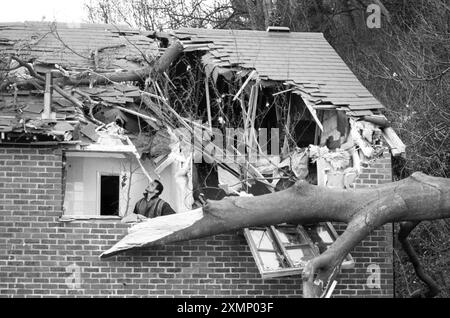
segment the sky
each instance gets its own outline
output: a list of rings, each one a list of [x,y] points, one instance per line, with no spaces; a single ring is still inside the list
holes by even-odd
[[[69,22],[87,22],[87,14],[82,7],[86,0],[1,0],[0,11],[0,22],[12,22],[35,21],[48,21]]]

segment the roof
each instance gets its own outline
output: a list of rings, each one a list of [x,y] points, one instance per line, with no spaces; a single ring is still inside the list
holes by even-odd
[[[60,68],[65,74],[78,73],[88,69],[100,72],[98,73],[128,71],[142,68],[160,54],[159,41],[147,36],[149,32],[136,31],[122,25],[42,22],[18,22],[16,23],[0,23],[0,62],[8,55],[17,55],[24,61],[32,63],[37,72],[44,72],[48,69]],[[52,94],[51,105],[53,118],[43,120],[41,115],[44,107],[44,91],[36,87],[34,90],[19,90],[0,93],[0,132],[27,133],[53,136],[56,140],[68,141],[76,139],[95,141],[97,137],[83,111],[72,103],[58,94]],[[134,98],[140,96],[138,87],[129,85],[116,84],[112,85],[96,85],[95,87],[81,86],[76,89],[82,93],[88,93],[92,99],[103,106],[121,113],[112,107],[125,106],[130,109],[135,109]],[[28,80],[32,77],[22,68],[14,71],[18,79]],[[74,87],[68,86],[63,89],[70,95]],[[82,134],[78,138],[78,130]]]
[[[357,115],[361,111],[367,114],[367,110],[375,110],[385,108],[359,81],[342,59],[324,37],[322,33],[304,32],[274,32],[242,30],[194,29],[188,28],[183,28],[172,33],[183,42],[186,48],[210,50],[215,66],[222,67],[239,67],[256,70],[260,78],[275,81],[281,81],[293,85],[315,105],[324,104],[330,104],[346,107]]]
[[[63,78],[76,74],[76,78],[83,78],[84,71],[113,74],[148,67],[159,57],[164,49],[159,44],[175,39],[181,40],[185,52],[204,51],[203,60],[209,70],[225,69],[242,75],[255,74],[259,79],[286,85],[288,90],[300,95],[314,116],[316,110],[325,107],[346,110],[350,116],[370,115],[384,107],[359,81],[321,33],[273,32],[242,30],[181,29],[166,33],[133,30],[127,26],[100,24],[82,24],[38,22],[0,23],[0,61],[9,67],[13,67],[12,61],[1,57],[16,55],[24,61],[32,64],[37,73],[42,73],[57,69]],[[42,117],[44,97],[43,87],[16,89],[12,86],[0,93],[0,132],[3,140],[5,133],[26,133],[46,135],[58,141],[86,140],[95,142],[98,138],[95,127],[101,123],[85,110],[99,105],[102,111],[96,113],[108,122],[118,119],[130,125],[134,122],[130,116],[137,111],[142,115],[150,114],[139,107],[141,94],[140,87],[115,83],[83,85],[74,85],[72,81],[70,86],[62,87],[67,95],[74,94],[84,107],[84,112],[79,106],[57,94],[52,94],[52,119]],[[32,78],[22,66],[8,73],[18,82]],[[146,120],[150,126],[156,128],[151,121]]]
[[[0,23],[0,53],[5,54],[19,54],[23,59],[28,60],[36,59],[37,62],[45,64],[57,64],[67,69],[96,68],[110,70],[139,68],[146,59],[152,60],[158,53],[158,41],[144,36],[149,32],[142,32],[131,29],[127,26],[120,25],[69,23],[31,22],[18,22],[16,23]]]

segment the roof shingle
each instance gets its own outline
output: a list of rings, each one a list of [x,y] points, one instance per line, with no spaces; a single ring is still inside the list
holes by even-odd
[[[360,82],[321,33],[303,32],[271,32],[247,30],[187,29],[174,30],[174,35],[183,41],[184,45],[188,48],[203,43],[204,47],[209,42],[212,48],[211,52],[220,67],[229,66],[238,66],[250,69],[255,69],[260,77],[276,81],[282,81],[297,86],[299,90],[308,94],[312,102],[325,104],[330,103],[336,106],[346,106],[350,111],[361,110],[376,110],[384,107]]]

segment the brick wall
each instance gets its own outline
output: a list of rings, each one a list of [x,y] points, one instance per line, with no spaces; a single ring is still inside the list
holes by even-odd
[[[394,297],[393,282],[393,232],[392,224],[388,224],[376,230],[362,242],[354,248],[351,254],[355,261],[355,268],[350,270],[342,270],[338,277],[339,283],[334,294],[336,297]],[[392,174],[391,155],[387,150],[380,159],[373,163],[367,168],[363,169],[356,183],[356,188],[370,187],[392,182]],[[373,267],[378,265],[380,276],[380,288],[370,288],[367,282],[374,282],[370,279]],[[342,224],[335,224],[338,232],[342,232],[346,226]]]
[[[27,148],[0,148],[0,297],[40,297],[101,296],[106,297],[139,296],[166,297],[243,296],[247,297],[270,296],[300,297],[302,281],[299,276],[276,279],[262,280],[243,236],[237,233],[224,234],[205,239],[127,252],[107,260],[99,260],[98,255],[112,245],[126,233],[127,226],[117,221],[88,221],[60,222],[62,207],[62,155],[59,149]],[[375,232],[351,253],[356,261],[356,269],[343,271],[340,275],[340,283],[337,288],[336,296],[392,296],[392,261],[390,251],[392,245],[390,227]],[[386,158],[365,173],[362,183],[389,181],[390,177],[381,179],[380,174],[390,174],[390,161]],[[382,271],[381,290],[366,289],[367,274],[366,270],[368,263],[378,263]]]

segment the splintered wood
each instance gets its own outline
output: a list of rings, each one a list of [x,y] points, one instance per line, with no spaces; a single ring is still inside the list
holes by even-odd
[[[175,232],[188,227],[192,225],[203,217],[203,209],[199,208],[191,211],[153,218],[137,224],[129,229],[129,234],[127,235],[112,247],[99,256],[103,258],[109,257],[123,251],[147,245],[157,241],[162,238],[166,237]]]

